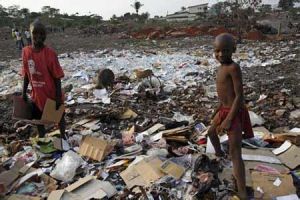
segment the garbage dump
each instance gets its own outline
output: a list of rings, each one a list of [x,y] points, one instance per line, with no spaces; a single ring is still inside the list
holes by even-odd
[[[17,106],[18,101],[11,101],[22,92],[22,79],[20,75],[21,61],[13,60],[0,63],[8,67],[0,71],[0,86],[2,120],[0,128],[0,192],[3,198],[11,200],[22,199],[47,199],[51,200],[72,199],[220,199],[236,198],[237,187],[232,177],[232,164],[229,159],[220,161],[214,154],[214,150],[207,134],[213,112],[218,103],[215,84],[215,74],[218,64],[213,55],[213,45],[203,45],[187,49],[165,48],[152,52],[141,50],[97,50],[90,52],[80,51],[59,55],[59,61],[65,72],[65,77],[62,82],[64,89],[68,138],[62,139],[55,123],[46,125],[47,133],[44,138],[38,138],[36,127],[30,124],[40,123],[29,119],[20,119],[15,115],[26,116],[26,110],[24,106],[21,113],[7,111],[7,107]],[[239,45],[233,59],[240,64],[243,72],[245,99],[250,115],[255,137],[251,139],[243,140],[242,157],[245,163],[248,194],[254,199],[298,199],[300,182],[300,143],[299,40],[287,40],[279,42],[246,42]],[[229,138],[225,135],[220,138],[223,149],[227,150]],[[50,116],[58,116],[62,113],[45,113],[45,117]],[[249,33],[250,38],[255,34]]]

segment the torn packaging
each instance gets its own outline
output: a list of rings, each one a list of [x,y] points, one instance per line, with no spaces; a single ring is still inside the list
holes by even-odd
[[[113,147],[113,145],[107,141],[97,138],[89,136],[88,136],[84,138],[80,146],[80,147],[79,151],[80,155],[85,156],[89,158],[97,161],[101,161],[112,151]]]

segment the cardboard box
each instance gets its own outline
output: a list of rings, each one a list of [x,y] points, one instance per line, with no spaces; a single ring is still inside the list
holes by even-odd
[[[83,178],[72,184],[63,190],[58,190],[51,192],[48,198],[48,200],[82,200],[97,199],[110,198],[115,195],[117,191],[114,186],[110,183],[106,181],[101,181],[96,179],[96,177],[92,176],[88,176]]]
[[[161,171],[160,166],[162,165],[162,161],[158,158],[153,157],[151,158],[143,159],[143,160],[127,168],[125,171],[121,172],[120,176],[121,176],[124,181],[129,189],[130,189],[135,186],[149,186],[155,181],[166,175]]]
[[[288,150],[278,156],[282,163],[291,169],[295,169],[296,167],[300,165],[300,148],[294,145],[292,145]]]
[[[101,161],[112,151],[113,147],[113,145],[107,141],[97,138],[89,136],[86,136],[81,143],[79,151],[80,155],[85,156],[89,158],[97,161]]]
[[[296,190],[293,184],[293,180],[291,175],[285,174],[272,174],[254,171],[251,175],[253,183],[253,189],[256,191],[259,186],[263,191],[264,193],[263,199],[268,199],[268,200],[279,196],[283,196],[292,194],[296,194]],[[279,186],[276,186],[276,184],[274,184],[278,178],[281,182]]]
[[[24,99],[20,96],[14,96],[13,99],[14,104],[13,115],[13,119],[21,120],[29,123],[36,124],[48,124],[59,123],[63,115],[65,108],[63,104],[59,109],[60,110],[56,110],[56,102],[50,99],[47,99],[43,112],[42,117],[40,120],[33,119],[32,116],[32,108],[30,103],[23,100]]]
[[[182,177],[185,172],[185,168],[171,161],[168,160],[164,162],[161,166],[161,170],[165,173],[173,177],[178,180],[179,179]]]

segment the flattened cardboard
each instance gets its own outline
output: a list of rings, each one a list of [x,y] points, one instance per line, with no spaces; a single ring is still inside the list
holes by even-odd
[[[36,197],[23,195],[14,194],[12,195],[7,199],[10,200],[40,200],[41,198],[40,197]]]
[[[0,174],[0,179],[6,189],[18,178],[20,174],[19,173],[20,169],[25,166],[25,163],[22,161],[17,161],[13,167],[9,170],[5,171]]]
[[[256,150],[251,149],[247,149],[243,148],[242,151],[242,156],[243,160],[248,161],[257,161],[261,162],[277,164],[281,164],[281,162],[271,151],[259,149],[254,149]]]
[[[43,114],[41,120],[41,121],[50,122],[58,123],[60,122],[64,112],[65,108],[65,107],[63,104],[57,111],[56,108],[56,102],[50,99],[47,99],[44,109]]]
[[[13,99],[13,107],[14,105],[13,114],[13,118],[18,119],[24,119],[31,120],[32,118],[32,109],[31,105],[27,102],[20,96],[14,96]]]
[[[87,177],[80,179],[78,181],[66,188],[66,191],[76,195],[76,196],[80,196],[82,200],[95,198],[97,199],[101,199],[107,196],[105,192],[100,188],[96,182],[95,178],[91,176],[87,176]]]
[[[65,192],[65,190],[54,190],[56,191],[52,191],[49,195],[47,199],[50,200],[60,200],[64,194]]]
[[[60,110],[56,110],[56,102],[50,99],[47,99],[43,112],[41,120],[36,120],[32,119],[32,108],[29,102],[25,102],[22,97],[18,96],[14,96],[13,98],[14,104],[13,115],[13,119],[21,120],[28,123],[35,124],[48,124],[59,123],[63,115],[65,108],[63,104],[59,109]]]
[[[117,192],[114,186],[110,183],[106,181],[104,181],[96,180],[96,177],[92,176],[88,176],[78,180],[78,181],[72,184],[63,190],[58,190],[54,191],[49,195],[48,200],[77,200],[102,199],[106,197],[110,198],[116,194]]]
[[[295,194],[290,194],[292,195],[281,196],[276,198],[276,200],[299,200],[298,196]]]
[[[178,180],[179,179],[182,177],[185,171],[185,168],[171,161],[168,160],[164,162],[161,166],[161,170],[165,173],[173,177]]]
[[[140,164],[136,165],[136,169],[141,175],[146,182],[150,184],[151,183],[152,183],[160,178],[165,175],[160,169],[161,164],[162,166],[162,162],[160,159],[156,158],[152,158],[148,159],[145,159],[138,163]]]
[[[147,184],[145,180],[143,178],[138,172],[135,168],[134,166],[127,168],[125,171],[121,172],[120,176],[121,176],[124,181],[129,189],[130,189],[135,186],[146,186]]]
[[[124,171],[120,174],[122,178],[126,184],[129,189],[135,186],[147,186],[151,185],[151,183],[157,180],[165,175],[160,169],[161,164],[162,166],[162,162],[160,159],[156,158],[150,158],[148,159],[144,159],[136,164],[129,167]]]
[[[271,174],[260,172],[252,172],[251,176],[252,178],[253,184],[253,188],[256,192],[258,186],[259,187],[263,190],[264,194],[263,199],[268,199],[268,200],[279,196],[283,196],[293,194],[295,194],[296,190],[293,184],[293,180],[291,175],[283,174],[277,175],[279,174]],[[282,182],[278,187],[273,184],[274,182],[278,177]]]
[[[300,148],[294,145],[292,145],[288,150],[278,156],[278,157],[281,161],[284,164],[291,169],[294,169],[300,165]]]
[[[165,129],[165,126],[163,124],[159,124],[160,123],[153,125],[153,126],[142,133],[144,135],[151,135],[157,131],[160,130]]]
[[[281,173],[288,173],[290,171],[287,167],[282,164],[279,164],[265,163],[253,161],[246,161],[244,162],[245,164],[245,168],[251,170],[255,169],[258,165],[263,165],[274,168],[276,170],[280,172]]]
[[[89,136],[88,136],[84,138],[80,146],[80,147],[79,151],[80,155],[85,156],[91,159],[98,161],[102,161],[110,152],[113,147],[113,146],[106,141],[101,139]]]

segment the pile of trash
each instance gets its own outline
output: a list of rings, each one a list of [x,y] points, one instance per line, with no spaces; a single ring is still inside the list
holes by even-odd
[[[207,136],[207,131],[217,100],[214,76],[218,64],[213,57],[213,46],[205,45],[185,50],[170,48],[155,52],[142,50],[105,50],[89,52],[76,52],[58,55],[65,72],[64,85],[68,139],[62,139],[56,125],[50,124],[46,126],[48,133],[44,138],[38,138],[36,128],[25,121],[11,120],[15,123],[13,129],[16,134],[8,137],[3,131],[0,138],[0,192],[5,199],[47,199],[52,200],[69,199],[227,199],[235,195],[236,187],[232,177],[232,162],[223,162],[215,156],[213,147]],[[254,81],[256,77],[244,76],[246,98],[255,135],[253,139],[243,140],[242,156],[245,162],[247,183],[249,195],[256,199],[298,199],[300,178],[299,164],[300,144],[299,101],[288,97],[293,91],[289,88],[282,88],[277,92],[255,87],[272,80],[275,87],[280,77],[273,77],[268,80]],[[255,68],[273,69],[287,62],[297,62],[297,41],[287,41],[278,43],[251,43],[239,46],[234,58],[241,66],[243,71],[249,75]],[[8,101],[13,94],[19,94],[22,89],[22,80],[19,74],[21,63],[18,59],[0,64],[8,67],[0,72],[1,85],[0,93],[3,98],[1,102]],[[278,114],[279,126],[288,126],[280,133],[274,134],[268,126],[274,113],[266,113],[270,107]],[[224,150],[228,152],[228,137],[225,135],[220,138]],[[277,103],[282,107],[274,110]]]

